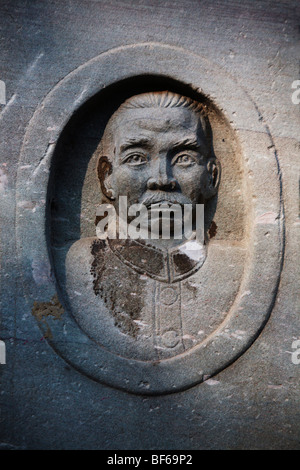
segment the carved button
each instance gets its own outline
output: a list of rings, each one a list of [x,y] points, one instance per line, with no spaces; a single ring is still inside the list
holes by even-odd
[[[179,338],[178,334],[174,331],[168,331],[164,333],[161,338],[162,338],[162,342],[165,347],[172,348],[176,346],[179,342]]]
[[[160,296],[160,300],[163,304],[167,305],[171,305],[177,301],[178,295],[175,289],[171,287],[169,287],[162,290]]]

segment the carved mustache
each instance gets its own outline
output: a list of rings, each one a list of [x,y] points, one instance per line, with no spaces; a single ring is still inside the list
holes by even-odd
[[[178,204],[182,206],[182,205],[187,204],[192,204],[192,201],[187,197],[181,194],[177,193],[171,193],[160,191],[158,191],[154,193],[149,195],[146,195],[140,203],[144,204],[147,208],[152,205],[164,202],[168,202],[172,204]]]

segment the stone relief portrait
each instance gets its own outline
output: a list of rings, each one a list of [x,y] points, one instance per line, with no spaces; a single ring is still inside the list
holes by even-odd
[[[1,450],[67,449],[103,450],[105,464],[143,463],[142,457],[121,457],[136,449],[151,450],[152,463],[192,463],[192,450],[292,449],[299,445],[299,373],[300,355],[297,244],[300,224],[297,161],[299,154],[299,104],[298,62],[296,1],[234,1],[162,2],[149,0],[62,2],[55,0],[28,2],[2,1],[0,101],[2,158],[0,163],[1,247],[0,353],[1,383]]]
[[[171,237],[167,239],[110,239],[102,240],[93,235],[67,244],[58,255],[65,258],[65,272],[61,279],[61,286],[73,316],[84,332],[101,346],[125,358],[147,361],[163,360],[182,354],[202,342],[212,334],[223,321],[232,304],[238,290],[243,268],[244,248],[239,244],[224,245],[210,242],[208,231],[214,227],[210,220],[205,232],[205,239],[200,243],[194,236],[187,240]],[[195,222],[195,209],[197,204],[204,204],[204,212],[210,200],[217,198],[222,166],[215,154],[212,128],[204,105],[180,94],[167,91],[141,93],[129,98],[119,106],[107,122],[102,138],[94,153],[96,166],[94,175],[98,180],[97,192],[93,193],[94,203],[111,203],[118,214],[120,196],[127,196],[128,205],[143,204],[148,208],[156,204],[190,204],[192,208],[193,229]]]
[[[18,252],[24,264],[24,277],[33,279],[28,292],[28,303],[47,341],[59,355],[80,372],[98,382],[133,393],[149,395],[172,393],[205,381],[231,364],[251,346],[268,320],[277,290],[282,264],[283,217],[276,154],[273,150],[271,137],[260,132],[263,123],[257,110],[243,89],[228,77],[215,73],[201,59],[168,46],[139,45],[101,55],[66,77],[45,99],[28,128],[21,156],[22,167],[18,187]],[[25,201],[36,201],[34,209],[24,219],[22,209]],[[249,119],[256,123],[257,131],[255,140],[248,130]],[[34,155],[36,168],[30,181],[30,163]],[[63,103],[66,96],[68,101],[56,113],[54,103]],[[272,152],[272,158],[261,158],[262,152]],[[246,102],[248,108],[236,105]],[[235,97],[230,94],[234,87]]]

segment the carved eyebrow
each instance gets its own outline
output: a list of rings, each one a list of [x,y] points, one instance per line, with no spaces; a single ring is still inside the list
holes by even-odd
[[[187,138],[183,140],[175,142],[172,147],[175,149],[181,149],[179,148],[194,150],[199,151],[201,148],[201,144],[194,138]]]
[[[141,138],[137,139],[131,138],[133,139],[127,139],[129,140],[122,145],[121,144],[120,151],[122,152],[132,148],[139,147],[149,148],[151,145],[151,141],[147,138]]]

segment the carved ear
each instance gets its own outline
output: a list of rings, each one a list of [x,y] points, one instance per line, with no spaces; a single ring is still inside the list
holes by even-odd
[[[221,166],[219,161],[215,159],[210,159],[207,164],[207,168],[209,175],[209,182],[208,189],[209,197],[213,197],[217,192],[220,181],[221,175]]]
[[[112,173],[112,165],[108,157],[106,156],[101,156],[99,159],[97,168],[98,180],[99,178],[102,193],[109,199],[111,200],[115,200],[115,194],[111,186],[111,179],[110,177]]]

